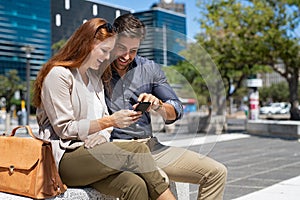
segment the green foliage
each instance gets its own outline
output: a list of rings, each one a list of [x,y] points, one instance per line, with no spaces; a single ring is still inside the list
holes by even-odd
[[[163,67],[163,70],[165,73],[169,83],[173,86],[173,88],[178,96],[182,98],[193,98],[197,99],[199,106],[205,104],[206,104],[207,88],[200,76],[197,77],[199,78],[193,79],[188,78],[190,77],[194,77],[189,73],[195,73],[195,71],[189,69],[193,66],[186,62],[182,62],[175,66]]]
[[[198,0],[197,4],[200,9],[200,16],[199,20],[201,32],[196,37],[197,42],[189,46],[182,54],[192,65],[200,64],[204,51],[208,53],[216,65],[226,89],[226,97],[234,96],[239,89],[245,87],[244,82],[249,76],[261,73],[270,72],[270,68],[278,73],[286,79],[288,83],[289,99],[292,101],[298,98],[298,85],[300,62],[300,45],[299,33],[297,33],[300,21],[300,4],[294,1],[278,0],[216,0],[212,1],[206,0]],[[201,82],[199,75],[193,71],[193,69],[182,66],[178,69],[191,81],[192,85],[197,85],[195,81]],[[230,85],[234,85],[235,90],[231,93]],[[202,78],[206,71],[203,71]]]
[[[15,92],[19,90],[24,90],[24,85],[21,80],[18,74],[17,70],[12,70],[8,72],[6,76],[2,75],[0,75],[0,97],[5,97],[6,101],[6,108],[8,111],[11,105],[12,105],[12,101],[14,97]]]
[[[288,102],[289,100],[289,93],[288,86],[287,82],[280,82],[282,83],[274,84],[273,84],[269,87],[263,87],[259,89],[259,97],[262,102],[266,102],[265,103],[270,101],[275,102]]]
[[[52,47],[51,47],[54,52],[52,53],[55,54],[55,52],[59,51],[64,45],[67,41],[66,39],[61,39],[61,40],[53,44]]]

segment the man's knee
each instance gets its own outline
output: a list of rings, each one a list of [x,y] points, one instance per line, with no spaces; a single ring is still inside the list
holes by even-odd
[[[217,176],[224,180],[224,182],[226,181],[227,177],[227,168],[224,164],[220,163],[219,163],[217,167],[216,165],[215,171],[216,169],[215,173]]]

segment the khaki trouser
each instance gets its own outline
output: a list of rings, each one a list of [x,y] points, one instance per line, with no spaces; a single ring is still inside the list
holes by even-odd
[[[85,186],[90,185],[103,194],[112,195],[121,199],[132,200],[138,200],[157,199],[159,195],[163,193],[169,186],[165,179],[158,170],[154,160],[150,153],[148,148],[145,144],[134,141],[128,142],[111,142],[98,145],[91,149],[80,147],[74,150],[70,150],[65,153],[59,165],[59,171],[63,182],[69,186]]]
[[[227,176],[227,171],[226,167],[222,164],[208,157],[189,150],[183,148],[173,147],[167,148],[162,148],[162,150],[157,150],[153,152],[153,157],[159,167],[165,171],[168,176],[170,180],[189,183],[196,184],[200,185],[198,192],[198,200],[222,200]]]
[[[136,141],[147,144],[151,151],[154,159],[157,163],[158,167],[164,170],[170,180],[177,182],[182,182],[195,184],[199,184],[198,195],[198,200],[222,200],[224,192],[227,175],[227,171],[226,167],[222,164],[208,157],[190,150],[183,148],[166,146],[158,142],[157,138],[153,138],[139,139],[134,141]],[[113,140],[116,141],[127,141],[125,140]]]
[[[182,182],[195,184],[199,184],[198,195],[198,200],[222,200],[224,192],[227,175],[227,171],[226,167],[222,164],[208,157],[190,150],[183,148],[166,146],[158,142],[157,138],[153,137],[155,138],[150,138],[134,140],[142,143],[146,143],[150,149],[152,153],[153,157],[157,164],[159,168],[164,170],[170,180],[177,182]],[[127,140],[113,140],[116,141],[129,141]]]

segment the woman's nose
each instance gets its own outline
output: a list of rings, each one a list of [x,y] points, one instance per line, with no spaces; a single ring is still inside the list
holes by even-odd
[[[108,60],[109,60],[110,56],[110,54],[108,53],[105,55],[105,59]]]

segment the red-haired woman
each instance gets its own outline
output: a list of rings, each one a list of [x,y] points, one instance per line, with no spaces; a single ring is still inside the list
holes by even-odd
[[[39,125],[39,136],[44,139],[50,140],[53,146],[53,153],[63,182],[69,186],[91,186],[102,193],[118,197],[122,199],[140,200],[153,199],[175,199],[170,191],[165,177],[161,175],[146,145],[135,141],[125,142],[110,142],[110,133],[113,127],[124,128],[137,121],[141,117],[142,113],[131,110],[122,110],[111,115],[108,114],[103,91],[103,81],[108,81],[110,75],[107,69],[110,52],[114,48],[116,33],[111,24],[100,18],[93,18],[80,26],[73,34],[61,50],[52,57],[41,69],[35,82],[34,104],[37,108],[37,121]]]

